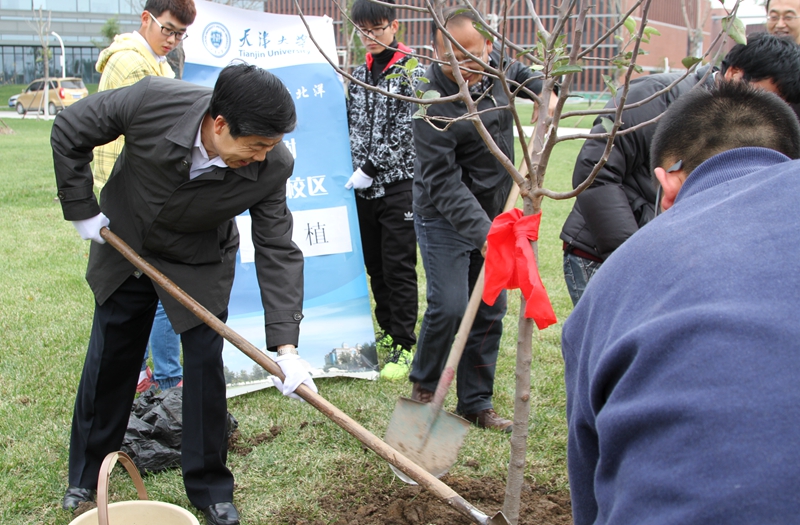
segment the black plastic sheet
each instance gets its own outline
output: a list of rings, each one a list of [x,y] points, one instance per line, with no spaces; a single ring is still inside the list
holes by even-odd
[[[173,388],[162,391],[149,390],[140,395],[133,403],[126,433],[123,439],[121,450],[130,456],[141,473],[153,473],[180,466],[182,423],[182,400],[183,388]],[[238,425],[236,419],[228,412],[227,419],[227,435],[228,439]]]

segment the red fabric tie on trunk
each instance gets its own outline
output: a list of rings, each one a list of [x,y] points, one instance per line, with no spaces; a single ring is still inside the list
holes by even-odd
[[[515,289],[520,288],[526,300],[525,317],[533,319],[540,330],[556,323],[557,319],[539,274],[530,241],[538,241],[538,232],[542,213],[524,217],[522,211],[515,208],[496,217],[487,236],[488,246],[485,263],[485,284],[482,301],[492,306],[503,289]]]

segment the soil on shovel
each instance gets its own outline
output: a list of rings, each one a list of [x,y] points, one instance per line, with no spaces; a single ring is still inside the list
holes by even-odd
[[[417,525],[468,525],[472,522],[426,491],[417,486],[407,486],[393,485],[382,490],[373,488],[366,492],[371,494],[365,498],[363,488],[349,484],[340,491],[323,496],[319,501],[320,508],[327,517],[326,521],[308,519],[290,512],[280,514],[278,522],[290,525]],[[531,486],[527,481],[523,487],[519,525],[572,525],[570,498],[567,492],[550,492],[540,487]],[[504,483],[490,478],[476,479],[445,476],[441,480],[483,512],[492,515],[502,508],[505,488]]]

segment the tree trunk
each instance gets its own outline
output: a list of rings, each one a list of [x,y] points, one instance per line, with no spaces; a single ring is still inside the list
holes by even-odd
[[[511,524],[517,525],[519,518],[521,494],[524,479],[529,421],[530,417],[530,394],[532,351],[532,340],[533,320],[525,317],[525,298],[520,295],[519,329],[517,342],[515,403],[514,408],[514,422],[510,444],[510,457],[503,509],[503,513]]]
[[[534,321],[525,317],[526,302],[520,291],[520,305],[515,372],[515,390],[514,421],[510,443],[510,454],[503,512],[511,524],[516,525],[519,520],[520,504],[526,464],[527,440],[530,414],[532,347],[532,336]],[[523,214],[529,216],[541,211],[541,198],[523,197]],[[531,241],[531,246],[538,268],[538,241]],[[531,145],[538,142],[537,137],[531,141]],[[538,162],[538,158],[533,162]]]
[[[50,117],[49,106],[49,83],[49,48],[45,45],[43,39],[42,56],[44,71],[44,93],[43,97],[44,111],[45,118]]]

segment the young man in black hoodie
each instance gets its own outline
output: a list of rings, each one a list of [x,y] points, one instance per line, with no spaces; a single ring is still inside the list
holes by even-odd
[[[370,90],[356,82],[349,84],[348,119],[354,171],[345,188],[355,188],[364,259],[376,305],[375,316],[383,335],[378,340],[378,347],[389,354],[380,377],[392,380],[407,379],[413,355],[412,347],[416,342],[415,329],[418,311],[416,265],[416,244],[412,206],[412,188],[415,154],[411,128],[412,104]],[[358,0],[352,5],[351,16],[367,52],[366,62],[354,70],[353,76],[361,82],[391,93],[414,97],[414,83],[424,70],[421,66],[405,71],[411,49],[395,40],[399,25],[394,8],[364,0]]]

